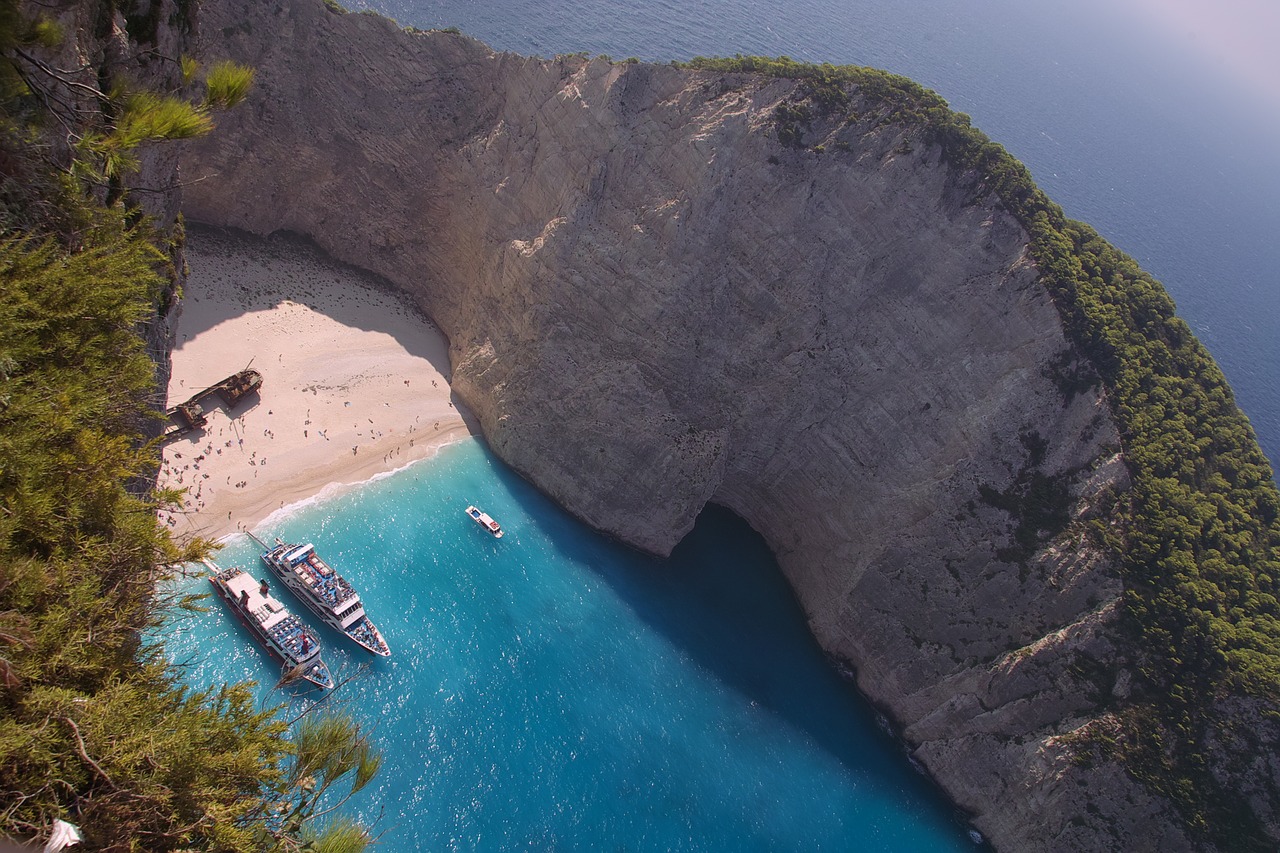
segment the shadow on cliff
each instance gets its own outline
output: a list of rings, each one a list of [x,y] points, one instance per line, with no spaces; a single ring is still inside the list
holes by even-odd
[[[230,280],[222,282],[228,298],[220,302],[201,301],[199,310],[183,310],[180,322],[181,341],[196,336],[225,321],[249,312],[268,311],[287,300],[301,304],[347,327],[390,334],[409,355],[425,359],[446,378],[451,375],[447,339],[434,323],[416,311],[407,295],[383,278],[332,258],[308,238],[285,231],[262,237],[233,229],[188,223],[187,236],[193,279],[211,273]],[[374,311],[361,297],[332,286],[333,279],[354,281],[383,295],[391,305],[383,312]],[[238,274],[261,276],[264,270],[273,270],[265,287],[240,283],[236,279]],[[409,327],[426,322],[437,334],[431,335],[411,334]],[[206,265],[217,264],[221,258],[224,262],[216,272]]]
[[[886,784],[905,792],[932,812],[932,819],[963,834],[969,825],[930,780],[913,770],[904,746],[887,732],[887,726],[856,688],[839,674],[812,637],[800,607],[763,539],[744,521],[727,509],[711,506],[701,514],[692,532],[679,544],[668,561],[636,554],[632,560],[602,560],[580,536],[557,536],[554,530],[547,531],[565,551],[582,560],[641,618],[698,666],[749,702],[753,712],[771,715],[811,742],[856,777],[865,777],[872,786]]]

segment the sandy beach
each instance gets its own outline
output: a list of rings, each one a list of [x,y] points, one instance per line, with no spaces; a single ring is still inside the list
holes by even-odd
[[[167,404],[173,406],[249,365],[263,374],[263,387],[230,412],[208,397],[206,427],[166,443],[159,484],[186,489],[184,508],[160,517],[177,532],[220,538],[255,527],[271,513],[321,492],[331,484],[355,484],[435,453],[439,447],[473,432],[450,396],[446,339],[428,320],[399,300],[378,279],[335,262],[293,237],[261,239],[192,228],[187,248],[189,270],[172,362]]]

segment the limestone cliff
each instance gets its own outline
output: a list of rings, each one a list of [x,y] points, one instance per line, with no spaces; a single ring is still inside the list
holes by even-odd
[[[855,668],[860,688],[899,724],[919,760],[998,847],[1013,850],[1174,850],[1194,847],[1170,811],[1112,763],[1075,764],[1066,736],[1096,722],[1129,680],[1115,626],[1120,584],[1111,565],[1088,545],[1080,521],[1127,484],[1116,428],[1098,391],[1067,391],[1072,349],[1027,253],[1026,233],[974,177],[948,166],[939,150],[862,104],[804,127],[804,147],[783,144],[775,110],[797,97],[797,82],[569,57],[549,61],[497,53],[459,34],[406,32],[376,16],[336,14],[319,1],[206,0],[201,25],[208,50],[258,67],[255,95],[184,157],[188,217],[258,233],[287,230],[308,236],[336,257],[387,277],[436,321],[450,338],[454,385],[500,456],[585,522],[649,552],[668,553],[709,501],[732,508],[767,538],[826,650]]]

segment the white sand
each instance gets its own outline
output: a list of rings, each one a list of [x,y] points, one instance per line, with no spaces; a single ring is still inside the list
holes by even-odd
[[[356,483],[430,455],[442,445],[472,432],[450,399],[446,339],[430,322],[406,306],[376,279],[333,262],[309,246],[290,239],[258,239],[193,230],[186,250],[190,272],[177,331],[168,396],[170,406],[250,365],[263,375],[263,387],[228,413],[213,396],[205,401],[209,421],[204,429],[169,442],[164,449],[160,485],[186,488],[184,509],[160,516],[177,531],[218,538],[256,527],[270,513],[321,492],[327,485]]]

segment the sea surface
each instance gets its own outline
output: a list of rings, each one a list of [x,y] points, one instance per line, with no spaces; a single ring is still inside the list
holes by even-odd
[[[349,9],[370,9],[418,28],[455,26],[500,50],[543,56],[584,51],[661,62],[698,56],[787,55],[798,60],[879,67],[914,79],[938,92],[1029,167],[1039,185],[1073,217],[1087,222],[1163,282],[1187,320],[1224,370],[1274,467],[1280,457],[1280,143],[1280,5],[1262,0],[1077,0],[1068,4],[1043,0],[560,0],[342,0]]]
[[[388,477],[290,509],[257,531],[267,541],[307,542],[356,586],[394,654],[378,660],[321,625],[272,579],[277,597],[316,628],[340,686],[323,705],[348,712],[368,728],[384,756],[383,769],[348,809],[382,833],[380,850],[495,850],[972,851],[968,828],[910,762],[861,697],[827,665],[771,556],[757,535],[730,513],[709,509],[669,561],[646,557],[589,532],[490,456],[481,441],[469,439]],[[261,703],[299,710],[324,695],[318,691],[275,687],[280,671],[216,596],[205,613],[174,613],[165,629],[166,648],[191,685],[255,679]],[[217,559],[269,579],[256,545],[241,535]],[[463,513],[472,501],[502,522],[506,535],[495,540]],[[184,586],[201,592],[209,583],[197,578]]]

